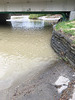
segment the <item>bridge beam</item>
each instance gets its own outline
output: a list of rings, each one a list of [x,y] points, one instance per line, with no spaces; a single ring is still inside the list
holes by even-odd
[[[75,11],[71,11],[70,14],[69,20],[74,20],[75,18]]]

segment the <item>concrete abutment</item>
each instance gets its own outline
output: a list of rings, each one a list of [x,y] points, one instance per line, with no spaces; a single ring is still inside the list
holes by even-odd
[[[74,20],[75,18],[75,11],[71,11],[70,14],[69,20]]]

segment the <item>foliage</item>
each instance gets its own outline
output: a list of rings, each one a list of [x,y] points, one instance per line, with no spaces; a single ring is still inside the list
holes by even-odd
[[[75,28],[74,30],[75,26],[75,21],[73,20],[74,21],[70,21],[64,22],[66,21],[62,22],[61,22],[56,25],[56,29],[57,31],[61,30],[62,31],[66,34],[70,34],[74,36],[75,34]],[[74,23],[73,24],[73,22],[74,22]]]
[[[45,16],[47,14],[30,14],[29,19],[38,19],[38,17]]]

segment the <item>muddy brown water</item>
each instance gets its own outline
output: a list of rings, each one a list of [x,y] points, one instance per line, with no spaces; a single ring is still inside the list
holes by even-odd
[[[51,23],[49,21],[37,20],[29,20],[28,17],[23,17],[25,18],[16,19],[12,19],[11,23],[11,27],[7,26],[0,26],[0,90],[10,87],[15,80],[24,74],[24,75],[31,72],[32,73],[36,70],[37,72],[42,69],[46,67],[51,64],[57,60],[57,56],[53,50],[50,45],[51,36],[52,34],[52,30]]]

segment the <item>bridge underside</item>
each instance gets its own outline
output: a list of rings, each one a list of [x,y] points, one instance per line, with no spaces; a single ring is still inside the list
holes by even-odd
[[[0,12],[23,12],[26,11],[24,12],[32,11],[30,12],[35,11],[71,11],[75,10],[75,0],[0,0]]]
[[[5,22],[5,21],[9,16],[9,14],[18,13],[26,13],[24,14],[29,13],[27,14],[32,13],[53,13],[54,12],[59,13],[63,12],[61,13],[65,12],[66,13],[67,12],[68,13],[75,10],[75,0],[0,0],[0,22]],[[74,17],[69,19],[74,19],[75,13],[74,11],[72,14],[71,12],[71,17],[72,17]],[[72,15],[73,13],[73,16]]]
[[[38,12],[34,11],[36,12],[0,12],[0,24],[7,24],[6,19],[10,19],[10,16],[15,15],[29,14],[61,14],[63,16],[63,20],[69,19],[70,12],[69,11],[67,12],[62,12],[58,11],[58,12],[53,11],[55,12],[50,11],[52,12],[46,11]],[[75,11],[71,12],[71,15],[70,20],[75,19],[75,12],[73,12]],[[73,15],[73,16],[72,17],[72,15]]]

